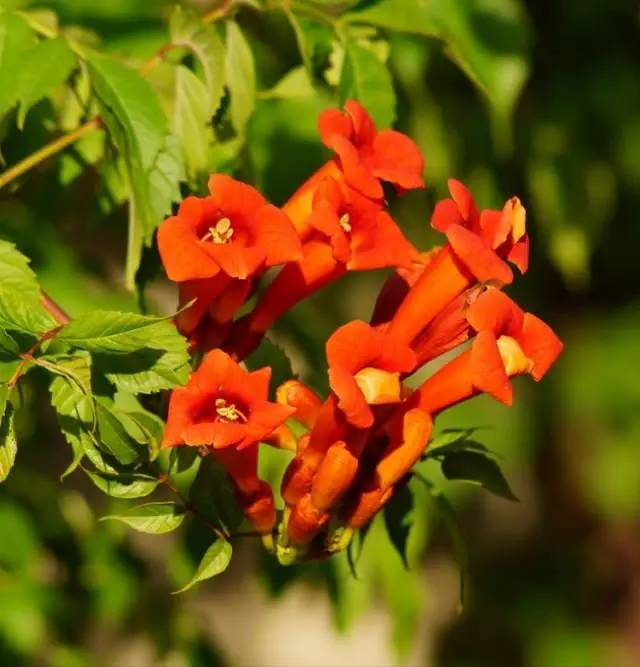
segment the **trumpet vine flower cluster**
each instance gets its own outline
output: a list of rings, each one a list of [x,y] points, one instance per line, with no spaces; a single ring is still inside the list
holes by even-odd
[[[356,530],[366,525],[406,480],[428,444],[435,417],[444,410],[483,392],[510,406],[513,396],[511,377],[527,374],[540,381],[561,352],[562,343],[546,323],[520,307],[502,291],[514,278],[512,266],[526,273],[529,253],[525,207],[514,196],[500,209],[479,210],[469,190],[456,179],[449,182],[450,197],[436,204],[430,225],[444,236],[443,246],[421,253],[406,238],[387,209],[384,186],[391,185],[398,194],[423,186],[424,159],[413,140],[394,130],[378,130],[366,110],[355,101],[347,101],[344,110],[327,110],[319,118],[320,137],[334,155],[278,209],[250,186],[218,173],[210,177],[208,197],[186,197],[176,215],[163,222],[158,234],[159,249],[168,277],[178,284],[181,309],[175,324],[203,359],[184,387],[175,388],[170,401],[163,446],[190,445],[216,457],[227,471],[246,517],[283,563],[343,550]],[[277,388],[274,402],[268,400],[270,368],[249,372],[241,363],[260,343],[270,326],[287,310],[347,272],[384,268],[394,270],[381,289],[369,322],[351,321],[338,328],[325,343],[330,393],[324,398],[295,378]],[[280,490],[285,509],[279,517],[271,487],[257,476],[258,444],[263,443],[295,450]],[[461,348],[414,390],[404,382],[425,364],[456,348]],[[237,318],[238,310],[261,288],[256,304],[247,314]],[[267,268],[281,267],[265,287]],[[291,419],[303,427],[291,430]]]

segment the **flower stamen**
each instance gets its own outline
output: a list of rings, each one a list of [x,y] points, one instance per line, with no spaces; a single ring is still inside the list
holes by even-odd
[[[216,412],[221,421],[232,422],[240,421],[245,423],[249,420],[246,415],[236,407],[235,403],[228,403],[224,398],[217,398],[215,401]]]
[[[347,233],[351,232],[352,231],[352,227],[350,223],[350,217],[348,213],[345,213],[340,217],[339,222],[340,227]]]
[[[202,241],[212,240],[215,244],[227,244],[231,241],[234,234],[234,230],[231,224],[231,220],[227,217],[223,217],[217,221],[217,222],[214,226],[210,227],[207,233],[202,239]]]

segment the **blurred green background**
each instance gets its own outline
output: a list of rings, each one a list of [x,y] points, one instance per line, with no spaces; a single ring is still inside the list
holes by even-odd
[[[405,571],[377,522],[370,534],[354,580],[343,561],[283,570],[246,544],[226,574],[181,597],[169,595],[190,572],[206,544],[206,537],[192,524],[178,537],[141,536],[96,520],[115,502],[99,494],[79,472],[59,483],[70,456],[48,404],[45,378],[36,375],[23,385],[25,403],[18,426],[21,444],[15,469],[0,489],[0,665],[104,666],[189,665],[393,665],[575,667],[640,665],[640,285],[637,252],[640,242],[640,101],[637,3],[623,0],[540,0],[524,4],[499,0],[461,0],[458,7],[472,8],[474,20],[467,26],[496,64],[482,94],[435,39],[389,32],[389,63],[398,100],[397,127],[415,138],[427,157],[427,191],[407,194],[393,209],[397,219],[417,246],[428,249],[437,239],[427,228],[434,201],[446,194],[446,178],[453,176],[469,183],[480,205],[497,207],[517,193],[527,208],[532,244],[532,268],[509,292],[552,325],[566,343],[564,355],[540,385],[517,380],[517,403],[511,411],[483,397],[443,414],[437,426],[482,425],[481,440],[497,452],[520,503],[513,503],[439,480],[457,509],[469,559],[468,601],[462,614],[458,609],[458,581],[449,534],[424,495],[414,514],[410,571]],[[72,151],[30,173],[15,187],[0,191],[0,233],[30,257],[45,289],[73,315],[89,307],[135,308],[135,299],[122,288],[127,211],[107,204],[96,169],[77,170],[78,154]],[[249,125],[246,147],[230,166],[280,204],[326,157],[315,128],[318,111],[336,102],[328,92],[279,100],[262,95]],[[291,311],[278,325],[274,336],[290,350],[295,370],[318,387],[326,386],[322,344],[332,329],[351,318],[368,316],[384,273],[353,275]],[[95,30],[105,49],[141,62],[167,41],[166,20],[171,4],[160,0],[62,0],[3,4],[54,8],[62,23]],[[256,57],[259,90],[266,90],[300,61],[293,33],[281,12],[260,15],[249,9],[239,15]],[[48,141],[53,125],[52,101],[44,100],[29,114],[24,131],[4,127],[3,156],[9,166]],[[171,287],[157,276],[149,291],[156,308],[170,312],[176,298]],[[527,79],[518,97],[516,81]]]

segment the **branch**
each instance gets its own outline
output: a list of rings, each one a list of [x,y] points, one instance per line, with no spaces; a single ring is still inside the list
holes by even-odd
[[[102,121],[100,117],[96,116],[66,135],[62,136],[39,149],[12,167],[8,169],[0,175],[0,189],[23,174],[76,141],[83,136],[94,129],[102,126]]]

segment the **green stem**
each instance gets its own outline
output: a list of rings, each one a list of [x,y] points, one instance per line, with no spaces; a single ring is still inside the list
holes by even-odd
[[[94,117],[71,132],[56,139],[33,153],[12,167],[8,169],[0,175],[0,189],[1,189],[15,179],[73,143],[89,132],[101,126],[102,122],[101,117]]]

